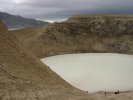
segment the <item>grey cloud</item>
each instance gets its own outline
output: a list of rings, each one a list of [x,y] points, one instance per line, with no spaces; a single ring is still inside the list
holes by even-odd
[[[40,19],[39,18],[43,19],[60,18],[64,18],[69,17],[73,15],[85,13],[121,13],[123,14],[126,13],[130,14],[133,13],[133,1],[131,0],[0,0],[0,11],[8,12],[8,13],[20,15],[27,17],[34,18]]]

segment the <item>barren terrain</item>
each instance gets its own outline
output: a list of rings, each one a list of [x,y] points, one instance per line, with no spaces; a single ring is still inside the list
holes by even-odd
[[[63,100],[121,100],[133,100],[133,92],[127,92],[116,95],[113,93],[109,93],[105,97],[104,92],[100,92],[91,94],[88,93],[75,88],[61,78],[47,66],[45,65],[37,58],[35,56],[42,58],[48,56],[59,54],[69,53],[88,52],[109,52],[133,54],[133,16],[121,16],[76,16],[69,19],[68,21],[60,23],[56,23],[46,26],[30,28],[12,32],[14,35],[8,32],[7,31],[5,26],[0,21],[0,100]],[[27,50],[23,49],[24,46]]]
[[[75,88],[66,82],[55,73],[47,66],[43,64],[40,60],[33,56],[27,51],[22,47],[19,45],[17,40],[11,33],[7,32],[5,25],[0,21],[0,100],[60,100],[64,99],[69,100],[85,100],[82,98],[89,98],[88,94]]]

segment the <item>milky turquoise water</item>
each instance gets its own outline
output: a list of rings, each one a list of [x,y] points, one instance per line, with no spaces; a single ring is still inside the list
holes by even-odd
[[[131,55],[118,54],[100,53],[87,53],[83,54],[70,54],[60,55],[49,57],[42,59],[41,60],[53,70],[57,73],[64,79],[68,82],[76,87],[86,91],[92,92],[103,91],[118,91],[116,90],[124,91],[133,90],[133,56]]]

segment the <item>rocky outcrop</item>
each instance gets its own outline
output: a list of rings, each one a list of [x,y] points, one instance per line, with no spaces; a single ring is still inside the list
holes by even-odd
[[[80,16],[75,16],[64,22],[60,23],[55,23],[47,26],[41,27],[32,28],[15,31],[13,33],[19,40],[21,44],[31,52],[31,53],[40,58],[47,56],[59,54],[70,53],[76,53],[81,52],[79,53],[92,52],[102,52],[115,53],[119,53],[132,54],[133,52],[133,16],[131,15],[82,15]]]
[[[4,26],[0,19],[0,100],[63,100],[61,99],[68,100],[77,100],[85,98],[89,98],[86,93],[75,88],[66,82],[59,76],[55,73],[47,66],[45,65],[39,60],[35,57],[33,56],[27,51],[23,48],[17,43],[17,39],[10,33],[7,32],[5,25]]]

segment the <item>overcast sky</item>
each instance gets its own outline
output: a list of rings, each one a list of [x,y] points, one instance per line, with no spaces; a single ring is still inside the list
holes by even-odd
[[[6,12],[17,15],[21,15],[25,17],[31,18],[42,19],[61,19],[69,17],[73,15],[75,15],[85,13],[91,13],[89,14],[96,13],[121,13],[123,14],[128,13],[129,14],[133,13],[133,0],[0,0],[0,12]]]

